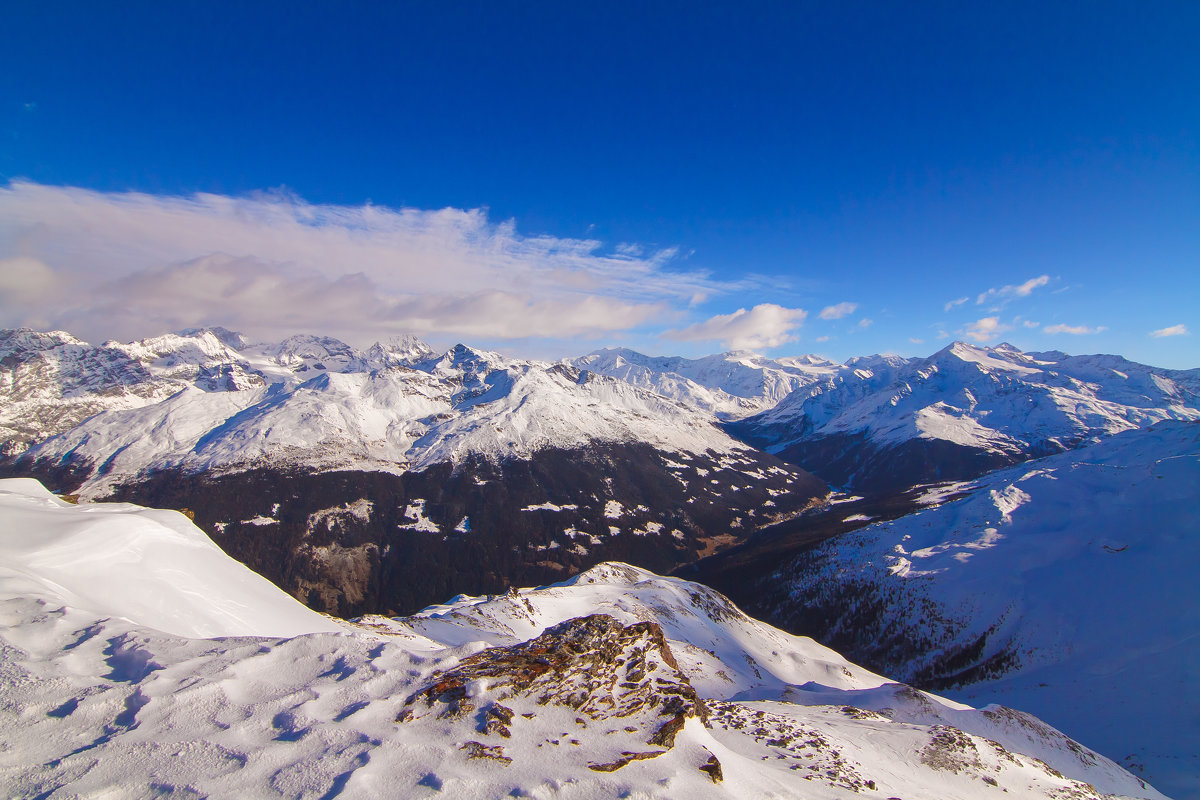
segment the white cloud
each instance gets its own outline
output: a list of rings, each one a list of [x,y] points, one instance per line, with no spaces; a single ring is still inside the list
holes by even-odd
[[[955,307],[967,303],[970,298],[965,296],[948,302],[944,305],[944,311],[948,312]]]
[[[55,289],[58,282],[52,270],[39,260],[25,256],[0,259],[0,298],[24,303],[38,300]]]
[[[978,296],[976,304],[981,304],[996,299],[1003,305],[1015,297],[1027,297],[1037,288],[1047,285],[1050,280],[1049,275],[1042,275],[1018,285],[1008,285],[998,288],[990,288]]]
[[[924,344],[925,340],[920,338],[910,337],[909,341],[914,344]]]
[[[869,318],[863,318],[858,321],[856,328],[860,329],[864,329],[868,328],[873,324],[873,320]]]
[[[795,340],[794,330],[803,324],[807,313],[801,309],[791,309],[770,303],[757,305],[748,311],[742,308],[730,314],[714,316],[707,320],[679,330],[667,331],[663,336],[676,341],[696,341],[719,340],[728,348],[757,350],[777,346]]]
[[[819,343],[829,342],[831,338],[829,335],[824,335],[819,337],[814,340]]]
[[[240,197],[200,194],[184,197],[115,193],[15,182],[0,190],[0,326],[63,327],[87,339],[134,338],[185,326],[217,324],[240,328],[253,337],[277,338],[296,332],[320,332],[361,343],[399,332],[505,338],[596,336],[652,323],[696,300],[734,288],[700,273],[671,270],[675,249],[645,252],[637,245],[623,244],[608,253],[597,240],[518,235],[513,222],[492,222],[484,210],[440,210],[311,204],[282,192]]]
[[[851,314],[858,308],[858,304],[849,302],[842,302],[835,305],[827,306],[820,312],[819,317],[824,320],[833,320],[842,318]]]
[[[1156,330],[1151,332],[1150,336],[1157,338],[1185,335],[1190,334],[1185,324],[1176,325]]]
[[[214,312],[225,325],[244,330],[263,329],[274,331],[323,330],[322,320],[339,327],[358,317],[378,331],[419,331],[423,333],[512,338],[545,336],[551,330],[555,336],[587,336],[606,331],[633,327],[666,311],[661,304],[635,304],[597,294],[543,299],[496,289],[483,289],[472,292],[429,292],[418,295],[390,295],[360,272],[331,279],[317,273],[299,273],[282,266],[219,254],[140,273],[114,282],[108,295],[92,305],[90,313],[99,317],[131,315],[157,329],[174,330],[213,323]],[[178,303],[179,296],[187,297],[189,303]]]
[[[1040,323],[1035,321],[1027,320],[1023,320],[1022,324],[1024,328],[1031,329],[1039,327]]]
[[[17,256],[9,258],[0,258],[0,318],[21,317],[30,319],[32,324],[42,328],[54,327],[44,312],[63,296],[68,289],[51,269],[38,259],[25,256]]]
[[[978,320],[965,326],[960,332],[978,342],[986,342],[995,339],[1002,333],[1011,330],[1012,326],[1000,322],[999,317],[989,316]]]
[[[1106,330],[1105,326],[1094,327],[1082,326],[1072,326],[1064,324],[1055,324],[1043,328],[1044,333],[1055,334],[1063,333],[1074,335],[1087,335],[1096,334]]]

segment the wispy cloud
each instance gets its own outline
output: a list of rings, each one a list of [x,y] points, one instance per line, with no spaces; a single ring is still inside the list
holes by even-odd
[[[873,320],[869,318],[863,318],[859,320],[856,326],[857,329],[862,330],[868,328],[873,324]]]
[[[997,316],[989,316],[968,324],[961,329],[961,333],[977,342],[981,343],[993,340],[1003,333],[1012,330],[1012,326],[1001,322]]]
[[[914,344],[924,344],[925,340],[921,338],[909,337],[909,341]]]
[[[714,316],[707,320],[678,330],[667,331],[664,336],[675,341],[720,341],[727,348],[757,350],[781,345],[796,339],[795,331],[802,325],[807,315],[803,309],[792,309],[773,304],[760,304],[749,310],[742,308],[730,314]]]
[[[1099,333],[1107,329],[1105,326],[1091,327],[1084,325],[1074,326],[1063,324],[1056,324],[1043,327],[1043,332],[1051,334],[1058,334],[1063,333],[1073,335],[1089,335]]]
[[[51,327],[49,311],[60,298],[65,289],[51,269],[37,259],[26,256],[17,256],[0,259],[0,317],[18,317],[29,320],[28,324],[42,328]]]
[[[657,322],[673,313],[684,314],[689,302],[735,289],[699,271],[679,271],[675,249],[647,250],[626,242],[608,251],[599,240],[520,235],[512,222],[493,222],[484,210],[440,210],[311,204],[281,191],[244,197],[199,194],[185,197],[97,191],[15,182],[0,188],[0,307],[0,325],[62,326],[88,338],[129,338],[193,325],[224,324],[267,339],[310,330],[362,342],[399,332],[505,338],[596,336]]]
[[[965,296],[948,302],[944,305],[944,311],[947,312],[958,306],[967,303],[970,298]]]
[[[1157,338],[1185,335],[1190,333],[1185,324],[1180,324],[1171,326],[1150,332],[1150,336]]]
[[[1043,275],[1030,279],[1019,285],[1008,285],[998,288],[990,288],[978,296],[975,304],[980,305],[992,301],[998,301],[1001,306],[1013,298],[1029,296],[1035,289],[1047,285],[1050,280],[1049,275]]]
[[[849,302],[842,302],[835,305],[831,305],[824,308],[819,314],[820,319],[827,320],[833,320],[840,319],[853,313],[858,308],[858,304]]]

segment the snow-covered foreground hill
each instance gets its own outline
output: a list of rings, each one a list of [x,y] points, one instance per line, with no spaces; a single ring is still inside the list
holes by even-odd
[[[341,630],[338,624],[301,606],[263,578],[226,555],[181,513],[118,503],[71,505],[52,495],[33,479],[7,479],[0,481],[0,580],[8,592],[41,597],[54,597],[65,604],[106,616],[127,616],[141,624],[177,635],[192,637],[251,635],[286,636],[312,632]]]
[[[428,797],[849,797],[960,798],[1162,796],[1118,766],[1024,714],[993,705],[980,711],[893,683],[847,662],[832,651],[751,620],[710,589],[618,564],[603,564],[565,583],[490,597],[460,597],[406,619],[371,618],[354,627],[311,613],[227,560],[180,516],[128,507],[71,506],[29,481],[1,481],[0,486],[0,783],[10,797]],[[107,578],[106,565],[127,565]]]
[[[1200,554],[1200,424],[1168,421],[1146,430],[1126,432],[1093,446],[1029,462],[954,489],[970,496],[889,522],[878,523],[820,544],[752,588],[777,623],[811,634],[868,664],[922,686],[956,687],[952,695],[973,702],[998,702],[1025,708],[1141,772],[1174,797],[1200,797]]]

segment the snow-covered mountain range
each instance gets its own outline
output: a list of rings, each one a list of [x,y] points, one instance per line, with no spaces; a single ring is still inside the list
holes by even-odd
[[[927,508],[892,521],[873,523],[798,552],[781,567],[761,570],[759,579],[737,587],[736,597],[754,598],[753,610],[794,631],[802,631],[883,672],[973,702],[999,702],[1025,708],[1149,776],[1175,797],[1200,797],[1200,693],[1195,682],[1200,657],[1200,423],[1167,420],[1148,429],[1119,434],[1092,446],[1038,459],[965,484],[942,486],[926,492]]]
[[[735,424],[736,434],[813,471],[833,483],[870,491],[902,489],[925,481],[970,479],[994,468],[1092,443],[1119,432],[1147,426],[1164,419],[1200,419],[1200,370],[1177,371],[1152,368],[1111,355],[1069,356],[1060,352],[1024,353],[1008,345],[986,348],[957,342],[924,359],[890,360],[872,369],[846,369],[792,393],[770,409]]]
[[[868,796],[940,799],[1005,796],[1037,798],[1164,797],[1142,780],[1027,714],[996,705],[977,710],[872,674],[824,647],[750,619],[712,589],[619,564],[601,564],[564,583],[487,597],[460,597],[405,619],[367,618],[351,625],[312,613],[228,559],[181,515],[122,505],[69,505],[29,480],[0,480],[0,781],[9,797],[91,796],[458,797],[836,798]]]
[[[294,337],[276,345],[247,345],[240,336],[218,329],[186,332],[128,344],[87,345],[63,333],[10,332],[0,338],[4,383],[3,423],[11,451],[22,443],[37,443],[23,455],[33,461],[71,462],[88,473],[81,489],[86,496],[99,496],[140,473],[178,467],[190,473],[247,468],[265,463],[316,469],[356,468],[407,471],[473,456],[522,458],[547,447],[568,448],[597,441],[634,441],[685,454],[728,453],[747,450],[712,425],[707,415],[626,383],[557,364],[515,360],[460,345],[439,357],[420,342],[405,340],[359,353],[340,341],[319,337]]]
[[[229,552],[317,608],[345,615],[376,611],[410,611],[461,591],[501,591],[516,582],[536,584],[559,580],[603,560],[621,559],[665,572],[801,511],[828,493],[826,486],[806,472],[731,438],[709,413],[626,382],[562,363],[515,360],[460,345],[441,355],[412,339],[375,345],[363,353],[329,338],[295,337],[274,345],[254,345],[223,329],[179,333],[130,344],[87,345],[64,333],[9,332],[0,338],[0,420],[9,435],[8,474],[35,476],[86,499],[106,497],[190,510],[195,520]]]
[[[1200,371],[1161,371],[1112,356],[1071,356],[954,344],[923,360],[871,355],[839,365],[813,356],[769,360],[743,351],[697,359],[647,357],[629,350],[606,350],[558,363],[518,360],[460,345],[441,355],[411,337],[360,350],[328,337],[297,336],[276,344],[252,344],[239,334],[216,328],[93,347],[65,333],[0,332],[0,431],[3,474],[38,476],[59,491],[184,508],[227,550],[316,607],[342,614],[412,610],[451,593],[560,579],[605,559],[621,559],[664,572],[794,519],[829,493],[815,475],[836,486],[892,492],[934,479],[968,479],[1039,454],[1064,450],[1164,419],[1200,419]]]
[[[1164,419],[1200,419],[1200,370],[1162,370],[1108,355],[1070,356],[1060,352],[1024,353],[1007,344],[991,348],[956,342],[925,359],[870,355],[838,364],[812,356],[771,360],[749,353],[730,353],[695,359],[649,357],[624,349],[603,350],[570,362],[574,365],[612,376],[714,414],[734,435],[809,470],[833,484],[868,491],[895,491],[932,480],[963,480],[1040,455],[1066,450]]]
[[[569,361],[575,367],[616,378],[695,408],[707,410],[721,419],[738,419],[773,407],[795,390],[828,380],[844,367],[816,356],[805,356],[770,359],[748,351],[737,351],[693,359],[678,357],[650,357],[625,348],[608,348]]]
[[[1031,457],[1058,452],[1165,419],[1200,419],[1200,370],[1162,370],[1111,356],[1069,356],[1060,352],[1024,353],[1006,344],[991,348],[955,343],[922,360],[870,355],[839,365],[814,356],[772,359],[740,351],[697,359],[654,357],[616,348],[557,363],[517,360],[459,345],[442,355],[411,337],[375,345],[363,352],[328,337],[296,336],[277,344],[250,344],[240,335],[215,327],[123,344],[88,345],[63,332],[6,331],[0,333],[0,441],[10,457],[76,471],[87,496],[101,496],[138,475],[170,468],[192,473],[236,470],[262,465],[411,471],[475,456],[496,459],[525,458],[545,448],[569,449],[597,442],[637,442],[688,454],[745,452],[747,448],[717,428],[723,422],[735,436],[816,472],[836,485],[894,489],[933,479],[963,479]]]

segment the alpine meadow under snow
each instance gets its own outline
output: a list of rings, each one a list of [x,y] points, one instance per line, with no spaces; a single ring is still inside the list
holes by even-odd
[[[1200,370],[1163,370],[1122,359],[954,343],[925,358],[873,355],[839,364],[814,356],[773,359],[742,351],[686,360],[611,349],[557,362],[516,359],[458,344],[443,354],[410,337],[359,350],[331,337],[301,336],[266,344],[214,327],[126,343],[88,344],[65,332],[0,331],[0,475],[0,585],[4,606],[3,783],[18,797],[129,795],[560,797],[992,797],[1200,796],[1195,661],[1200,483]],[[761,623],[703,584],[660,575],[675,571],[719,587]]]

